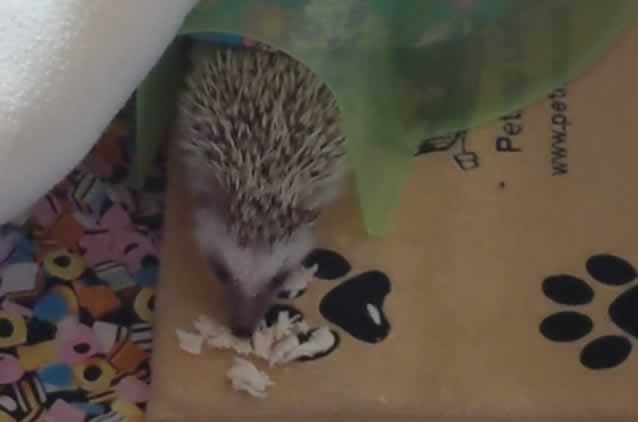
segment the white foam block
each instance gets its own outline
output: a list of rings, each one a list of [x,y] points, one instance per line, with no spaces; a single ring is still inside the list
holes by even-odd
[[[183,20],[198,1],[194,0],[27,0],[1,0],[0,5],[0,126],[0,168],[3,178],[0,194],[0,224],[10,220],[29,207],[80,162],[111,120],[151,69],[174,38]]]

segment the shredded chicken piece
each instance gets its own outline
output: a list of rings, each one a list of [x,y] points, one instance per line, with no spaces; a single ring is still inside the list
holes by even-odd
[[[177,332],[180,348],[191,354],[201,354],[203,344],[218,350],[232,350],[238,355],[247,357],[254,356],[267,362],[272,367],[285,365],[303,357],[312,357],[327,351],[333,347],[337,339],[328,327],[322,327],[312,331],[300,313],[291,317],[290,312],[282,311],[277,316],[277,321],[269,327],[264,320],[259,325],[251,340],[236,338],[226,326],[204,315],[199,316],[193,324],[197,334],[178,329]],[[254,364],[245,358],[235,357],[234,364],[227,372],[226,377],[230,379],[234,390],[245,392],[255,397],[265,398],[267,387],[274,385],[266,373],[256,368]]]
[[[235,391],[242,391],[247,393],[254,397],[261,398],[266,398],[266,389],[274,384],[266,373],[257,369],[253,363],[245,359],[239,358],[235,358],[233,366],[227,371],[226,376],[231,382],[232,386]]]
[[[178,343],[180,348],[184,351],[188,353],[197,355],[201,354],[204,338],[203,336],[178,329],[176,332],[178,339]]]
[[[336,339],[331,330],[327,327],[320,327],[312,332],[309,339],[303,342],[299,342],[297,336],[291,337],[298,340],[296,341],[287,339],[275,348],[271,357],[270,362],[271,366],[281,366],[303,357],[312,357],[327,351],[334,346]]]

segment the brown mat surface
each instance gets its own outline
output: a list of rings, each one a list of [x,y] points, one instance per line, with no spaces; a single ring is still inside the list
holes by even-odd
[[[607,420],[638,415],[638,350],[638,282],[634,268],[638,266],[638,194],[636,168],[638,153],[638,93],[634,75],[638,75],[638,29],[633,31],[593,73],[526,111],[480,129],[438,141],[441,150],[420,156],[391,231],[383,239],[366,238],[352,194],[324,217],[321,227],[321,245],[346,259],[352,270],[338,280],[318,280],[295,304],[315,326],[326,321],[319,304],[349,302],[353,310],[347,315],[329,315],[341,337],[340,347],[324,358],[271,372],[276,384],[267,401],[251,400],[231,392],[223,376],[232,359],[229,354],[209,352],[197,358],[178,351],[174,332],[177,327],[188,327],[199,313],[219,314],[219,296],[189,238],[187,206],[177,174],[172,177],[156,312],[152,396],[148,416],[150,420],[218,420],[222,417],[285,421],[312,420],[389,420],[466,417],[479,421],[499,417],[511,420],[556,420],[573,417]],[[358,312],[368,303],[381,304],[390,330]],[[392,289],[382,301],[379,297],[387,281]],[[361,337],[378,338],[376,343],[362,342]],[[365,281],[365,290],[356,284]]]

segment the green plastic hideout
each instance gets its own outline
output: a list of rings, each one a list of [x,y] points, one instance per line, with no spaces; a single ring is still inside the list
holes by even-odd
[[[597,60],[634,20],[638,11],[638,0],[416,0],[203,0],[190,14],[176,39],[141,86],[137,96],[137,162],[134,169],[134,184],[140,185],[173,118],[176,92],[181,81],[185,59],[183,43],[188,37],[217,37],[221,40],[257,40],[285,51],[305,63],[333,90],[341,110],[364,221],[370,234],[381,234],[387,229],[392,210],[397,206],[403,185],[409,175],[415,152],[424,139],[472,127],[523,107],[577,76]],[[426,179],[423,193],[427,195]]]

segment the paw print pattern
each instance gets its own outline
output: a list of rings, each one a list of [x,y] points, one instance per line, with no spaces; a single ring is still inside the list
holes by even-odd
[[[338,286],[325,295],[320,304],[320,312],[327,320],[340,327],[356,339],[369,343],[377,343],[383,341],[388,335],[390,331],[390,325],[383,309],[385,298],[390,292],[390,281],[384,273],[377,271],[370,271],[351,278]]]
[[[359,341],[375,344],[385,340],[390,333],[391,327],[384,310],[384,303],[391,290],[391,283],[388,277],[381,271],[368,271],[343,280],[353,270],[350,263],[343,255],[328,249],[316,249],[304,260],[304,267],[309,268],[316,267],[315,278],[327,282],[338,282],[337,286],[324,295],[319,304],[319,310],[324,319]]]
[[[621,333],[601,336],[588,342],[581,351],[580,361],[586,368],[598,370],[614,368],[623,363],[630,355],[633,347],[632,340],[638,340],[638,284],[635,284],[638,274],[634,266],[622,258],[607,254],[591,256],[586,263],[586,271],[596,282],[612,287],[623,288],[608,308],[609,317]],[[573,342],[584,338],[592,332],[595,322],[582,310],[569,309],[557,312],[545,318],[540,325],[540,330],[543,336],[554,342]],[[595,297],[595,291],[589,283],[573,275],[560,274],[550,276],[544,280],[542,288],[546,297],[560,305],[582,308],[591,303]]]
[[[348,274],[351,270],[351,266],[347,259],[334,251],[323,249],[316,249],[307,256],[304,263],[305,267],[309,268],[317,265],[316,277],[322,280],[336,280]]]

